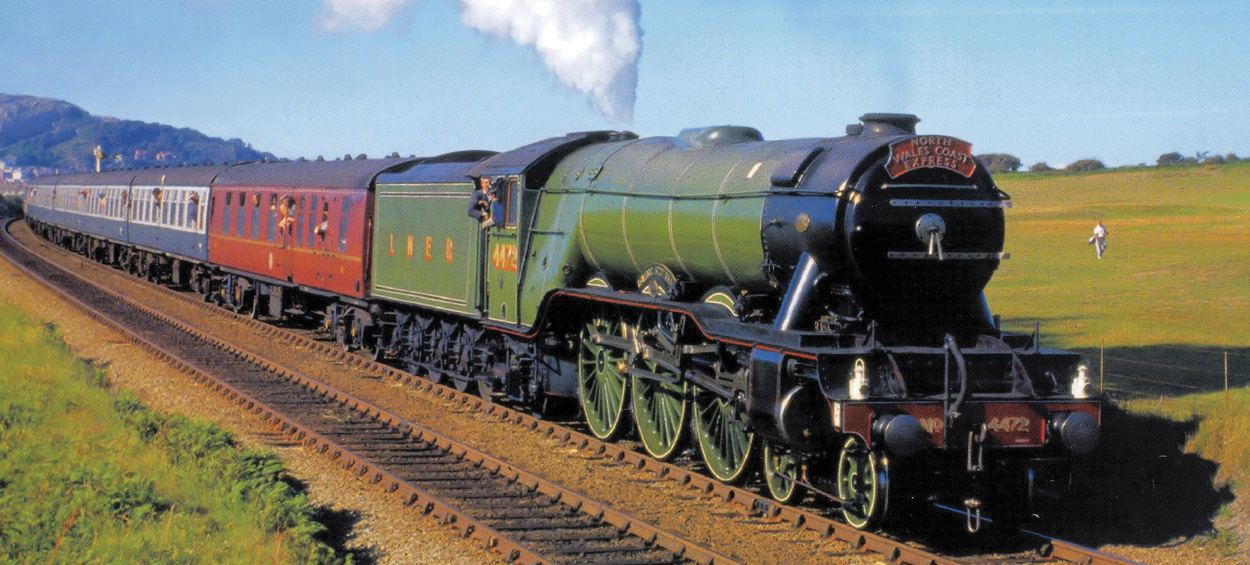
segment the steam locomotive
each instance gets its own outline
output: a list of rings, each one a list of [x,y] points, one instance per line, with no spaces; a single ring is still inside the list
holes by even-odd
[[[464,151],[435,157],[267,162],[43,177],[31,185],[24,205],[29,224],[41,236],[149,279],[187,287],[226,307],[247,315],[314,320],[343,345],[431,379],[549,413],[565,403],[578,407],[589,432],[603,440],[634,436],[649,455],[665,461],[692,449],[713,477],[740,483],[760,470],[766,490],[779,501],[796,501],[811,491],[837,502],[848,524],[865,529],[911,512],[919,500],[962,506],[974,530],[984,504],[1007,510],[1061,482],[1070,462],[1094,450],[1102,414],[1078,355],[1041,347],[1038,336],[1003,333],[982,292],[1003,259],[1004,210],[1012,204],[961,139],[914,133],[918,117],[902,114],[867,114],[842,137],[767,141],[753,128],[729,126],[685,130],[675,137],[641,138],[626,132],[586,132],[545,140],[508,152]]]

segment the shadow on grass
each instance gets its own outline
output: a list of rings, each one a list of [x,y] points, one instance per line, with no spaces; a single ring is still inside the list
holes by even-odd
[[[351,564],[370,565],[377,563],[380,558],[375,547],[360,547],[348,548],[347,544],[352,540],[355,534],[354,530],[361,518],[360,512],[334,509],[324,506],[319,506],[314,509],[313,519],[325,526],[326,530],[315,536],[317,540],[333,548],[342,556],[350,556]]]
[[[1112,394],[1125,397],[1144,396],[1170,396],[1223,390],[1224,385],[1224,353],[1228,354],[1229,385],[1233,388],[1250,386],[1250,348],[1217,347],[1197,348],[1191,346],[1166,344],[1141,347],[1109,347],[1102,351],[1107,390]],[[1096,381],[1100,371],[1100,351],[1096,348],[1073,348],[1088,357],[1092,377]]]
[[[1213,531],[1213,520],[1220,508],[1234,499],[1229,486],[1216,486],[1214,480],[1218,467],[1216,463],[1182,452],[1186,443],[1199,426],[1196,420],[1180,422],[1160,417],[1130,414],[1107,402],[1103,412],[1103,432],[1099,449],[1074,467],[1072,488],[1062,499],[1034,510],[1038,513],[1017,525],[1025,529],[1094,548],[1109,544],[1151,547],[1172,545]],[[964,531],[964,516],[932,511],[924,521],[907,525],[897,532],[954,556],[1026,552],[1037,548],[1040,540],[1016,530],[1010,519],[1003,521],[1004,530],[992,525],[974,536]]]
[[[1213,529],[1213,518],[1221,507],[1234,499],[1230,486],[1216,486],[1214,479],[1219,465],[1183,451],[1187,440],[1198,428],[1198,420],[1179,422],[1152,415],[1135,415],[1108,404],[1104,406],[1102,439],[1099,449],[1076,471],[1074,488],[1055,516],[1039,526],[1045,533],[1086,545],[1118,544],[1157,546],[1207,533]]]

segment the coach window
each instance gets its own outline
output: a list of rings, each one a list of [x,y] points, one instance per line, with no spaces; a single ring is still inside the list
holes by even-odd
[[[199,211],[199,197],[198,193],[193,192],[188,196],[187,211],[187,220],[190,227],[198,228],[200,224]]]
[[[304,214],[300,211],[295,212],[295,223],[296,221],[295,230],[297,240],[296,244],[299,246],[304,246]]]
[[[278,205],[278,199],[277,194],[271,193],[269,199],[269,208],[268,221],[266,227],[266,238],[268,242],[273,242],[275,238],[275,233],[277,229]]]
[[[310,202],[307,227],[308,233],[307,244],[311,249],[315,244],[315,236],[317,223],[316,218],[318,199],[316,195],[310,197]]]
[[[252,239],[259,240],[260,234],[261,212],[261,193],[253,193],[252,198],[251,231],[250,229]]]
[[[223,212],[222,233],[225,235],[230,235],[231,230],[232,212],[232,199],[233,193],[229,192],[226,192]]]
[[[304,215],[305,197],[301,195],[298,200],[298,204],[293,212],[296,220],[296,225],[295,229],[298,246],[303,246],[304,242],[304,234],[303,230],[304,222]]]
[[[246,219],[246,192],[240,191],[238,195],[235,222],[235,227],[234,231],[236,236],[242,237],[246,234],[244,230]]]
[[[350,211],[351,199],[344,197],[342,203],[339,227],[339,252],[345,252],[347,248],[347,234],[350,215]]]

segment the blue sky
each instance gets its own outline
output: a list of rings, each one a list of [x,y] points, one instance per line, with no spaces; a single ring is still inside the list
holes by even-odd
[[[632,121],[608,120],[584,95],[561,84],[536,51],[465,27],[460,4],[452,0],[380,0],[400,6],[376,31],[326,30],[324,0],[5,0],[0,6],[0,92],[65,99],[95,114],[195,128],[214,136],[239,138],[282,157],[405,154],[429,155],[469,148],[504,150],[542,138],[589,129],[628,129],[643,135],[672,135],[684,127],[724,124],[754,125],[768,138],[838,136],[864,112],[909,112],[921,116],[920,132],[950,134],[972,142],[975,153],[1013,153],[1025,162],[1060,164],[1092,156],[1112,165],[1151,163],[1166,151],[1250,154],[1250,4],[1231,2],[903,2],[687,0],[640,0],[642,40]]]

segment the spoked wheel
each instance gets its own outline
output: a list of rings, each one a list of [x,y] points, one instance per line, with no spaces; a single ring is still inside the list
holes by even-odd
[[[628,352],[594,341],[594,335],[627,337],[628,327],[616,320],[610,318],[610,314],[600,313],[584,325],[580,333],[579,361],[578,367],[580,398],[585,419],[592,434],[602,440],[617,439],[626,429],[625,407],[627,383],[624,374],[628,365]]]
[[[732,404],[715,395],[696,388],[694,396],[695,413],[694,417],[695,433],[703,460],[712,476],[723,482],[737,485],[748,476],[756,442],[754,434],[748,431],[737,410]]]
[[[884,459],[869,450],[863,440],[857,437],[849,437],[843,447],[838,461],[837,474],[838,497],[842,499],[841,511],[848,524],[859,529],[868,529],[876,525],[885,514],[888,505],[889,491],[888,471]]]
[[[644,448],[651,456],[662,461],[670,460],[680,452],[684,437],[688,408],[686,383],[666,383],[633,375],[632,380],[632,408],[637,429]]]
[[[801,500],[806,493],[806,489],[795,482],[801,478],[800,462],[797,456],[787,448],[763,441],[763,466],[764,476],[770,495],[779,502],[786,503]]]
[[[666,382],[633,374],[631,378],[631,406],[638,434],[647,453],[662,461],[670,460],[681,452],[687,423],[688,403],[686,382]],[[677,349],[676,333],[671,312],[660,315],[662,328],[658,327],[647,337],[648,341],[659,341],[661,349]],[[648,361],[641,364],[646,370],[669,378],[677,377],[656,363]]]

